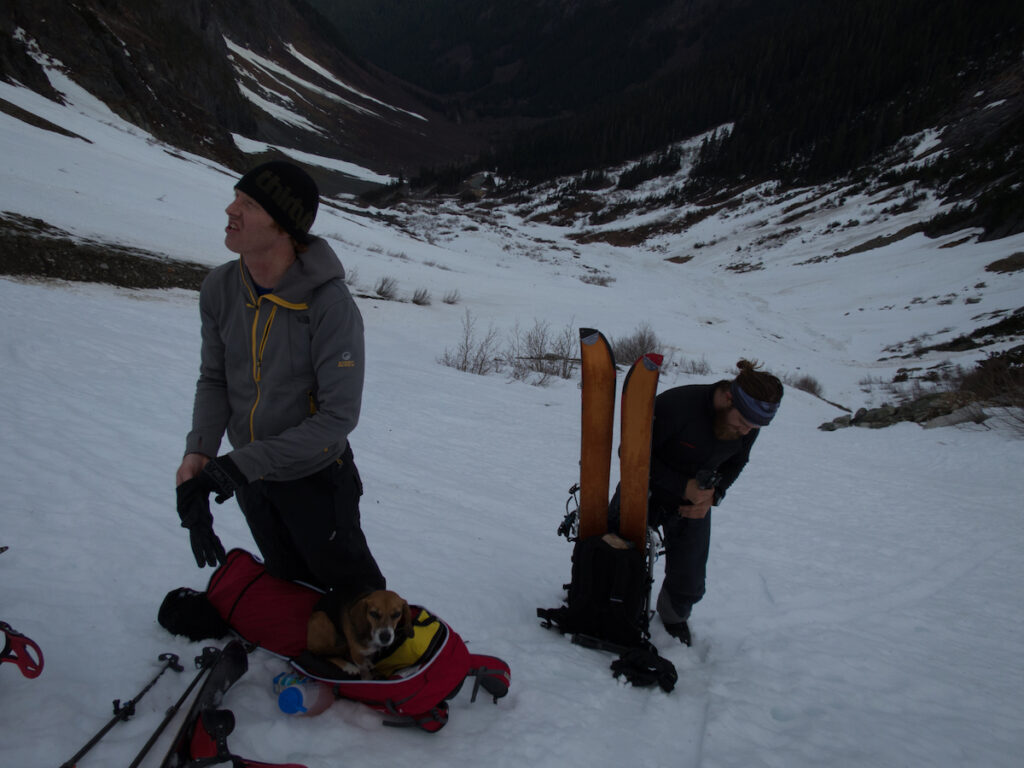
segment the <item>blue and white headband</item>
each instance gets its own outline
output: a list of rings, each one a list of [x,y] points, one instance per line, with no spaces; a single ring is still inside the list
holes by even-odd
[[[758,427],[768,426],[780,406],[779,402],[772,403],[759,400],[746,393],[734,380],[730,385],[732,396],[732,404],[749,423]]]

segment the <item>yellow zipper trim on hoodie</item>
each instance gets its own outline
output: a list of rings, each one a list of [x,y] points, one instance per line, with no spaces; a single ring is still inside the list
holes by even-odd
[[[242,273],[242,281],[249,295],[250,299],[248,306],[252,307],[255,311],[251,332],[252,374],[256,389],[256,396],[249,415],[250,442],[255,441],[254,419],[256,410],[261,400],[261,386],[260,388],[262,360],[268,341],[271,328],[279,306],[292,310],[305,310],[309,308],[307,303],[299,303],[289,302],[272,294],[256,295],[245,276],[241,259],[238,260]],[[257,339],[261,307],[264,299],[273,305],[264,327],[258,343]]]
[[[273,294],[264,294],[261,298],[271,302],[278,306],[291,310],[308,310],[309,308],[308,304],[304,302],[297,303],[289,302]]]
[[[277,305],[273,305],[264,326],[262,335],[257,344],[257,335],[263,296],[257,299],[256,308],[251,332],[252,367],[252,374],[256,389],[256,396],[249,416],[250,442],[255,441],[254,421],[255,413],[261,398],[261,389],[260,384],[262,373],[262,359],[269,336],[270,330],[278,308]]]

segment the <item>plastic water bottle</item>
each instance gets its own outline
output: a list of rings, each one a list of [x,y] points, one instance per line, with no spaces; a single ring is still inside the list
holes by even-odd
[[[300,674],[292,673],[281,673],[274,678],[274,689],[278,696],[278,705],[280,710],[286,714],[302,716],[314,716],[321,713],[331,706],[335,698],[334,694],[330,686],[314,679]]]

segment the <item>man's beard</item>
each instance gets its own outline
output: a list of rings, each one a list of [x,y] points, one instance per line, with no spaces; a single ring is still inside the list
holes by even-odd
[[[731,408],[726,408],[715,412],[713,429],[716,440],[727,441],[738,440],[743,436],[741,432],[733,426],[728,423],[728,416]]]

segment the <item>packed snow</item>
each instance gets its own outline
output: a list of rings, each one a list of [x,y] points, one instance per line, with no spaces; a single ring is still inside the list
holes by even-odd
[[[985,273],[986,263],[1024,249],[1024,237],[979,244],[970,232],[934,241],[917,235],[841,258],[824,258],[934,212],[934,200],[912,213],[884,215],[877,197],[853,195],[807,214],[801,236],[770,242],[799,199],[761,200],[634,248],[575,244],[560,227],[527,221],[512,207],[471,219],[457,206],[398,212],[401,226],[369,216],[343,199],[323,205],[313,230],[329,239],[350,271],[366,327],[368,362],[363,414],[352,441],[364,485],[362,525],[391,588],[445,618],[476,652],[500,656],[512,666],[512,689],[496,704],[459,694],[446,727],[436,735],[388,727],[367,707],[342,700],[314,719],[279,714],[270,683],[284,662],[258,651],[223,703],[237,715],[231,750],[252,759],[320,766],[430,765],[731,767],[890,766],[1018,766],[1024,746],[1024,529],[1021,437],[1005,422],[928,430],[906,423],[882,430],[819,431],[817,425],[889,394],[865,383],[889,380],[898,368],[977,359],[936,355],[901,360],[885,348],[967,331],[975,318],[1024,305],[1021,275]],[[43,675],[30,681],[11,664],[0,664],[0,763],[13,768],[60,765],[111,718],[111,700],[134,697],[170,651],[188,664],[206,645],[170,636],[155,620],[161,599],[178,585],[203,589],[210,571],[197,569],[174,508],[174,477],[189,424],[199,351],[197,294],[0,278],[3,439],[0,443],[0,487],[3,491],[0,619],[37,641],[46,655]],[[781,376],[813,375],[827,401],[789,386],[779,416],[760,436],[748,467],[715,513],[707,596],[693,612],[694,648],[682,647],[653,620],[652,640],[680,673],[675,691],[633,687],[610,674],[611,654],[582,648],[538,624],[535,608],[558,606],[569,574],[571,545],[555,533],[578,468],[579,377],[538,386],[500,374],[477,376],[440,365],[437,359],[460,342],[467,319],[501,339],[547,322],[554,332],[588,326],[622,338],[646,322],[662,341],[667,359],[659,389],[729,377],[739,357],[755,356]],[[210,162],[165,148],[52,71],[66,107],[2,82],[0,97],[77,134],[73,139],[0,114],[0,210],[43,219],[77,236],[103,239],[214,265],[232,258],[221,242],[234,174]],[[164,675],[136,709],[79,762],[80,767],[127,765],[195,672]],[[227,547],[254,547],[234,500],[214,509],[216,530]],[[373,285],[386,276],[398,281],[400,301],[373,298]],[[421,288],[433,298],[427,306],[406,299]],[[739,260],[758,261],[757,269],[728,269]],[[159,764],[160,743],[144,765]]]

